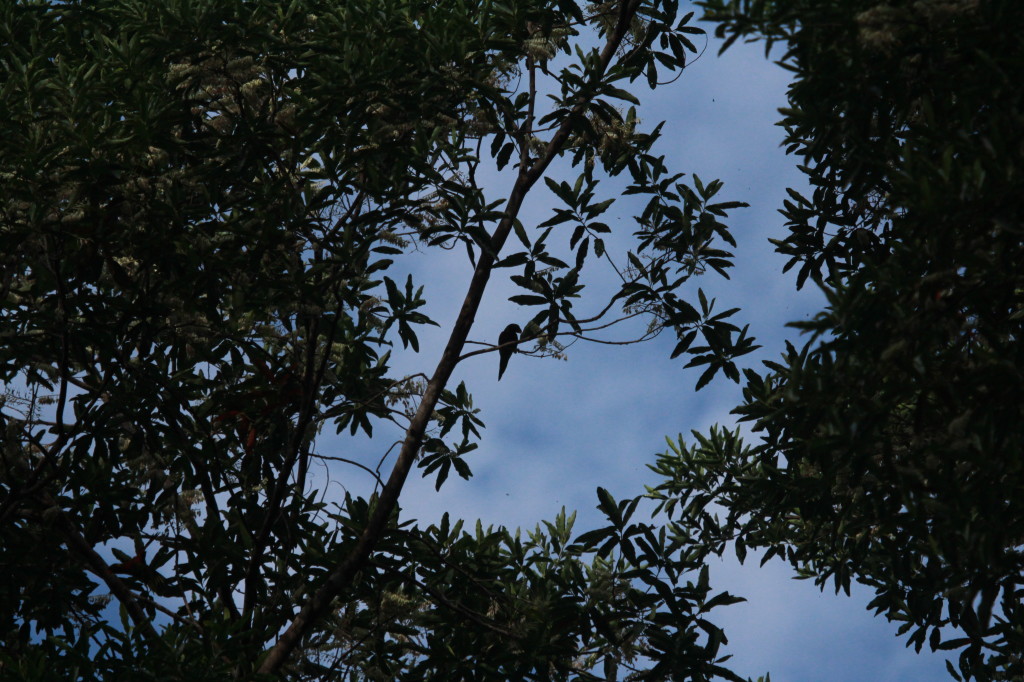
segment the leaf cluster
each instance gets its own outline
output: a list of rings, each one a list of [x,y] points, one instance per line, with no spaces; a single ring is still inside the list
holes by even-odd
[[[781,110],[789,151],[800,156],[812,191],[807,198],[792,190],[783,211],[790,234],[774,243],[798,272],[798,286],[812,280],[824,291],[828,306],[811,321],[791,325],[811,335],[803,348],[791,347],[763,373],[746,371],[743,403],[735,410],[762,438],[749,448],[734,433],[715,431],[688,447],[680,442],[658,467],[676,504],[703,523],[709,538],[737,538],[737,553],[754,546],[785,557],[806,577],[847,590],[854,579],[875,589],[870,607],[899,622],[912,645],[960,652],[948,669],[954,678],[1017,679],[1022,673],[1024,642],[1024,497],[1021,352],[1024,284],[1020,271],[1024,219],[1021,128],[1024,100],[1013,84],[1024,77],[1024,53],[1014,37],[1024,25],[1022,7],[1015,2],[785,2],[702,2],[728,41],[744,37],[783,45],[780,63],[794,73],[787,108]],[[722,524],[703,513],[713,497],[729,511]]]

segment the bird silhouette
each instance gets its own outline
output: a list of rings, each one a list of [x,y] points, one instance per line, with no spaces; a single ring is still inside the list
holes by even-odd
[[[516,351],[516,344],[520,338],[521,329],[518,325],[513,323],[508,325],[501,333],[498,338],[499,350],[499,372],[498,379],[500,380],[507,367],[510,358]]]

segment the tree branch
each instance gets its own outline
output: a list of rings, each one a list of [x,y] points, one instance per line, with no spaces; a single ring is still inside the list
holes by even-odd
[[[366,526],[350,554],[331,572],[322,586],[309,598],[269,652],[258,669],[260,674],[276,674],[299,645],[303,636],[330,611],[332,601],[346,589],[358,571],[367,563],[396,507],[402,489],[421,447],[428,424],[441,395],[455,367],[472,326],[496,258],[512,229],[527,193],[566,144],[577,121],[584,116],[590,102],[589,97],[577,103],[551,139],[542,156],[527,168],[521,166],[507,203],[505,213],[491,238],[491,248],[481,253],[462,306],[445,349],[407,432],[400,452],[391,474],[380,494]],[[600,56],[600,62],[589,80],[592,85],[603,77],[626,33],[631,19],[639,7],[639,0],[622,5],[614,32],[610,34]]]
[[[68,545],[71,550],[81,555],[94,573],[103,580],[112,593],[122,604],[134,623],[147,638],[153,641],[159,640],[159,636],[148,617],[139,604],[138,599],[87,541],[75,525],[63,511],[59,511],[60,525]],[[46,493],[42,497],[43,504],[53,507],[57,507],[56,501]]]

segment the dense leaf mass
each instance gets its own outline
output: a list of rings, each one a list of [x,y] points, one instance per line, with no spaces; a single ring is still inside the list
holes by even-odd
[[[841,1],[709,0],[703,4],[729,42],[746,37],[782,47],[781,63],[794,75],[783,120],[789,152],[799,155],[812,190],[809,198],[791,190],[783,211],[790,233],[775,244],[798,272],[798,287],[811,280],[824,290],[829,306],[812,320],[792,325],[811,334],[804,348],[792,347],[763,374],[747,371],[743,403],[736,411],[763,436],[757,447],[747,447],[732,433],[718,431],[667,454],[658,468],[669,477],[662,493],[686,493],[687,518],[702,519],[709,537],[737,537],[741,555],[748,545],[786,556],[807,576],[848,590],[853,578],[875,589],[874,609],[901,623],[910,643],[961,652],[952,676],[1019,680],[1024,672],[1024,267],[1024,46],[1024,5],[1015,0]],[[712,498],[728,506],[729,520],[720,527],[700,512]]]
[[[681,296],[697,276],[731,267],[726,211],[742,204],[716,200],[721,182],[687,184],[653,152],[661,127],[641,128],[630,83],[654,87],[685,66],[696,30],[672,0],[595,3],[385,0],[20,0],[0,4],[0,375],[3,386],[0,489],[0,676],[31,680],[120,679],[607,679],[622,672],[650,679],[736,679],[720,662],[721,633],[706,612],[735,598],[711,594],[701,548],[631,519],[639,501],[598,496],[609,525],[574,538],[565,515],[526,538],[500,528],[466,533],[457,522],[422,528],[399,516],[398,496],[414,465],[441,485],[453,470],[467,479],[482,424],[466,385],[448,385],[456,364],[497,347],[465,350],[489,276],[506,271],[519,290],[520,354],[561,354],[560,339],[593,337],[619,319],[646,317],[648,337],[667,330],[707,381],[720,372],[738,380],[735,360],[755,346],[701,291],[700,310]],[[439,361],[412,375],[395,374],[390,354],[419,351],[427,299],[405,260],[456,246],[467,254],[468,291],[441,293],[461,306]],[[616,200],[599,191],[600,180],[619,175],[640,204],[633,235],[612,233],[602,217]],[[589,272],[600,263],[618,274],[621,285],[589,320],[574,314]],[[564,206],[540,226],[524,226],[517,216],[531,188],[547,185]],[[344,447],[383,430],[385,443],[369,459]],[[477,170],[502,178],[501,188],[481,186]]]

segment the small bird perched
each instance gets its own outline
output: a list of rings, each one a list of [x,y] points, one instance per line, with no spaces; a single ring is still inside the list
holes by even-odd
[[[499,372],[498,379],[500,380],[508,364],[510,358],[516,351],[516,344],[520,337],[521,329],[518,325],[513,323],[508,325],[501,333],[498,338],[499,350]]]

